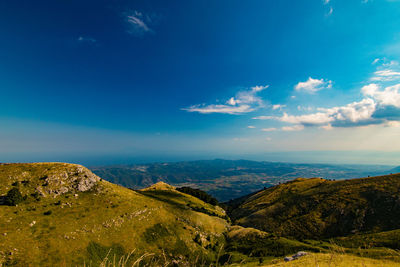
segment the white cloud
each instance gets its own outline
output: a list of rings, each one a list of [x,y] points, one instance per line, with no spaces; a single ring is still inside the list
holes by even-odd
[[[227,105],[194,105],[187,108],[185,108],[181,109],[190,112],[197,112],[203,114],[220,113],[236,115],[238,114],[247,113],[254,111],[255,109],[253,108],[249,105],[233,106]]]
[[[295,87],[295,90],[298,91],[304,91],[310,93],[314,93],[320,90],[324,89],[328,89],[332,87],[332,81],[328,80],[326,81],[323,79],[314,79],[310,77],[309,77],[307,81],[303,82],[299,82]]]
[[[330,0],[323,0],[323,2],[325,5],[330,3]]]
[[[400,72],[392,70],[393,69],[384,69],[386,70],[381,70],[374,72],[374,76],[370,79],[373,81],[392,81],[396,80],[400,78]]]
[[[274,110],[281,109],[285,107],[286,107],[286,105],[276,104],[272,106],[273,111]]]
[[[382,64],[383,67],[389,67],[398,66],[399,64],[400,63],[394,60],[390,60],[392,61],[388,61]]]
[[[196,112],[204,114],[217,113],[231,114],[235,115],[247,113],[251,112],[263,106],[263,102],[261,98],[256,94],[268,88],[268,84],[267,86],[255,86],[250,88],[249,90],[239,91],[235,96],[228,99],[225,104],[212,104],[208,105],[204,104],[193,105],[187,108],[181,109],[190,112]]]
[[[378,90],[381,88],[376,84],[369,84],[371,85],[364,86],[362,89],[362,93],[366,96],[371,97],[375,99],[379,105],[386,106],[393,106],[399,108],[400,108],[400,84],[399,84],[392,86],[387,87],[383,90]]]
[[[292,126],[285,126],[280,129],[283,131],[300,131],[304,129],[304,126],[302,125],[296,125]]]
[[[250,125],[246,127],[250,129],[255,129],[257,127]]]
[[[126,18],[126,22],[128,23],[129,27],[128,31],[130,34],[139,35],[139,36],[145,34],[143,33],[153,32],[153,30],[149,27],[149,23],[151,23],[151,18],[138,11],[134,11],[133,14],[127,15]]]
[[[273,139],[271,137],[267,137],[264,139],[268,142],[269,142]]]
[[[377,65],[377,69],[374,73],[370,80],[378,82],[385,82],[399,80],[400,78],[400,73],[399,62],[395,60],[390,60],[384,57],[382,58],[378,58],[373,61],[372,64]]]
[[[256,116],[258,117],[253,117],[253,119],[263,120],[267,120],[277,118],[273,116]]]
[[[278,117],[275,119],[285,122],[293,124],[312,125],[317,125],[324,124],[328,123],[333,120],[327,113],[319,112],[317,113],[304,115],[296,116],[289,115],[285,113],[284,113],[282,117]]]
[[[251,88],[252,92],[259,92],[263,90],[268,88],[270,86],[268,85],[264,86],[255,86]]]
[[[331,16],[332,15],[334,10],[333,11],[333,7],[330,7],[328,13],[327,12],[326,16]]]
[[[266,132],[270,132],[278,130],[275,128],[263,128],[262,131]]]

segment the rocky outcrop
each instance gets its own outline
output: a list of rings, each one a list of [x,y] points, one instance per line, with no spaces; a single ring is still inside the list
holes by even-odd
[[[56,197],[56,196],[70,192],[74,194],[76,193],[83,192],[93,189],[101,179],[86,168],[80,165],[63,163],[15,163],[13,164],[4,164],[0,165],[0,176],[4,182],[0,195],[4,195],[10,188],[19,187],[21,191],[24,195],[30,195],[36,198],[39,196],[43,197],[50,196]]]
[[[37,190],[40,194],[60,195],[69,192],[83,192],[87,191],[91,189],[96,185],[100,178],[83,166],[77,165],[67,164],[70,166],[65,166],[66,168],[58,172],[50,174],[45,176],[43,185],[38,187]]]

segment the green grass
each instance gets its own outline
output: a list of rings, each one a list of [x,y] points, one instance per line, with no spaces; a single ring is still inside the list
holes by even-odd
[[[165,256],[169,259],[185,262],[191,261],[194,255],[200,255],[206,261],[211,261],[217,257],[217,252],[212,250],[212,246],[221,241],[228,225],[224,219],[187,208],[186,204],[197,205],[222,216],[224,211],[209,205],[193,197],[173,191],[156,199],[157,191],[152,196],[137,192],[100,180],[91,190],[84,192],[73,190],[63,194],[36,194],[38,187],[51,187],[47,192],[58,189],[57,185],[51,184],[44,186],[46,175],[62,175],[66,172],[74,173],[75,165],[49,163],[47,164],[22,164],[0,165],[0,195],[4,195],[12,188],[17,186],[21,192],[27,199],[16,206],[0,206],[0,261],[3,265],[16,264],[20,266],[72,266],[85,264],[95,266],[109,249],[119,258],[125,257],[134,250],[134,257],[147,253]],[[200,234],[206,241],[202,246],[192,241]],[[69,177],[64,179],[66,183],[70,182]],[[83,176],[90,173],[82,172]],[[18,185],[11,185],[18,181]]]

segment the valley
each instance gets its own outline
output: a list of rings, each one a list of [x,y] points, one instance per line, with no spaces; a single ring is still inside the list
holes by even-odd
[[[259,190],[265,187],[269,187],[292,180],[299,177],[308,178],[320,177],[326,179],[346,179],[382,175],[396,172],[395,166],[383,165],[344,165],[322,164],[302,164],[275,162],[264,162],[244,160],[230,160],[217,159],[197,161],[153,163],[147,164],[106,166],[89,167],[96,174],[111,182],[130,188],[139,189],[147,187],[160,181],[179,187],[184,186],[188,186],[201,189],[216,197],[219,201],[227,201],[241,197]]]

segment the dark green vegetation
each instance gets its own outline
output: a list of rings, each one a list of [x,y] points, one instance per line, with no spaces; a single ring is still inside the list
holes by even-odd
[[[18,188],[19,187],[14,187],[8,191],[5,197],[3,197],[4,204],[7,205],[11,206],[15,206],[20,203],[24,201],[24,198]]]
[[[186,186],[203,190],[215,197],[220,201],[226,201],[240,197],[259,190],[263,188],[273,186],[300,177],[322,177],[328,179],[340,179],[373,176],[385,174],[394,173],[393,166],[338,165],[320,164],[300,164],[273,162],[262,162],[243,160],[227,160],[217,159],[215,160],[209,160],[166,163],[158,163],[131,165],[127,165],[96,167],[90,168],[93,172],[108,181],[130,188],[139,189],[147,187],[160,181],[179,187]]]
[[[180,192],[185,193],[191,195],[200,199],[207,203],[211,204],[212,205],[217,205],[218,203],[217,199],[216,199],[207,193],[203,191],[198,189],[194,189],[189,187],[181,187],[175,189],[179,191]]]

